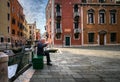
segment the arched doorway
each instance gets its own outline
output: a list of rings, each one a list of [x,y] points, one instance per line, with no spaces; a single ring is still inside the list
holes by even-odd
[[[99,43],[100,45],[104,45],[105,43],[105,39],[106,41],[105,35],[108,33],[106,31],[102,30],[98,32],[99,34]]]

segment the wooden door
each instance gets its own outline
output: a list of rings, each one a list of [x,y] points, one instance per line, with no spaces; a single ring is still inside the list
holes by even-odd
[[[100,45],[104,45],[104,34],[100,34]]]

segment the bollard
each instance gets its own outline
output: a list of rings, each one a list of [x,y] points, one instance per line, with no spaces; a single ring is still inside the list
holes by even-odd
[[[4,53],[0,52],[0,82],[8,82],[8,56]]]

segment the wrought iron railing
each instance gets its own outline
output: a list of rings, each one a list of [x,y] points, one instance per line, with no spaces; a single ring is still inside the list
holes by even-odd
[[[30,52],[22,52],[16,53],[13,55],[9,55],[8,67],[12,65],[18,64],[17,65],[17,69],[15,75],[11,78],[9,78],[9,82],[13,82],[18,76],[28,69],[31,65],[31,60],[30,62],[31,58],[30,60],[31,57],[30,56],[32,55],[32,51],[28,51]],[[30,55],[30,53],[31,53],[31,54]]]

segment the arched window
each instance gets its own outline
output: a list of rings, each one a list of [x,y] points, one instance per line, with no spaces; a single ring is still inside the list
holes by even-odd
[[[110,10],[110,24],[115,24],[116,22],[116,12],[118,12],[114,9]]]
[[[88,10],[88,22],[89,24],[93,24],[94,22],[94,11],[95,10],[92,9]]]
[[[99,24],[104,24],[105,22],[105,10],[103,9],[99,11]]]
[[[78,5],[76,3],[74,6],[74,12],[78,12]]]
[[[58,3],[56,6],[56,12],[60,12],[60,5]]]

